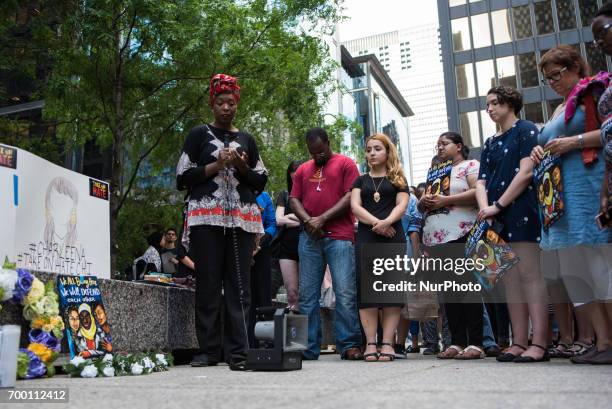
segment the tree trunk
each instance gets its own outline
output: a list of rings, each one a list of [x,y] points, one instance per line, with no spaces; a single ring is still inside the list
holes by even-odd
[[[123,97],[123,83],[122,79],[123,71],[122,39],[120,25],[121,18],[115,18],[115,24],[113,28],[115,37],[115,47],[116,51],[115,72],[113,88],[113,105],[115,121],[113,132],[113,140],[111,190],[112,194],[110,204],[111,211],[110,218],[111,248],[111,277],[115,277],[115,273],[118,269],[117,262],[119,245],[118,240],[118,218],[121,207],[123,171],[124,162],[123,158],[124,138]],[[116,7],[114,16],[119,17],[119,7]]]

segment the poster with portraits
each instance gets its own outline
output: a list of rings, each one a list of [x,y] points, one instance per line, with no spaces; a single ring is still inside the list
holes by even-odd
[[[468,235],[466,242],[465,253],[466,257],[474,259],[480,259],[484,268],[477,272],[477,277],[485,289],[491,289],[504,275],[507,272],[519,262],[518,256],[485,219],[474,224]]]
[[[428,171],[426,182],[425,194],[430,195],[435,195],[450,196],[450,184],[452,169],[452,160],[447,160],[431,167]],[[427,217],[436,214],[447,214],[450,209],[443,207],[427,212]]]
[[[94,179],[54,164],[19,148],[0,144],[0,212],[3,222],[0,237],[0,259],[7,257],[20,268],[69,275],[95,275],[102,278],[110,278],[110,240],[109,185],[105,182]]]
[[[561,172],[561,159],[559,154],[552,154],[547,149],[540,164],[534,169],[533,178],[536,188],[540,213],[541,223],[544,231],[547,232],[551,226],[563,216],[564,212],[563,187]]]
[[[60,302],[60,313],[64,321],[66,336],[71,358],[78,356],[85,358],[99,357],[112,352],[112,342],[111,329],[98,285],[98,279],[94,276],[74,276],[60,275],[57,279],[57,286]]]

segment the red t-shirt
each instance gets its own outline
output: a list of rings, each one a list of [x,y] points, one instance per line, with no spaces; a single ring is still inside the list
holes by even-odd
[[[310,160],[300,166],[295,173],[292,190],[290,196],[301,201],[307,213],[312,217],[319,216],[332,207],[350,190],[355,179],[360,176],[355,161],[341,154],[333,154],[322,168],[316,166],[314,160]],[[340,240],[347,240],[354,241],[354,217],[349,207],[345,213],[325,224],[323,228],[324,236]]]

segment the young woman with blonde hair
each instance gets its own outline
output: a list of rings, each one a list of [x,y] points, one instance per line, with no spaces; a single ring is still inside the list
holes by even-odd
[[[370,171],[362,175],[354,182],[351,197],[351,208],[358,221],[357,241],[355,249],[355,261],[358,283],[361,272],[361,254],[364,245],[398,243],[406,243],[401,221],[409,200],[408,185],[401,167],[397,150],[390,138],[383,134],[376,134],[366,139],[366,155]],[[392,361],[395,356],[393,347],[396,329],[399,322],[401,304],[379,304],[362,302],[359,283],[358,286],[360,317],[364,330],[367,344],[364,356],[365,362],[382,361]],[[382,310],[383,339],[378,341],[382,350],[378,354],[376,337],[380,307]],[[405,250],[397,254],[403,257]]]

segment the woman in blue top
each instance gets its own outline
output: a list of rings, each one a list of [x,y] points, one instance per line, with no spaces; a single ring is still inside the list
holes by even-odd
[[[492,224],[494,218],[503,225],[500,234],[511,246],[520,259],[519,263],[506,274],[503,279],[513,333],[513,344],[504,354],[497,357],[499,362],[536,362],[550,359],[546,349],[548,320],[546,288],[540,270],[538,241],[540,237],[540,227],[535,192],[531,186],[533,165],[529,156],[537,141],[538,130],[530,121],[520,120],[517,116],[522,108],[522,95],[515,89],[503,86],[498,86],[489,90],[487,97],[487,111],[491,119],[497,124],[499,132],[486,141],[481,156],[479,177],[476,187],[476,197],[480,208],[479,219],[486,219]],[[533,345],[527,349],[529,319],[533,328]]]
[[[251,273],[251,306],[249,316],[249,326],[248,330],[250,347],[255,348],[259,346],[254,336],[254,329],[256,321],[256,309],[260,307],[272,306],[272,291],[271,266],[272,256],[270,243],[276,234],[277,228],[274,203],[269,195],[265,190],[255,197],[261,213],[263,226],[265,234],[258,236],[253,254],[253,259]]]
[[[572,357],[572,362],[587,363],[597,353],[612,349],[612,338],[610,332],[612,323],[601,301],[612,299],[612,256],[609,244],[612,240],[612,230],[599,230],[595,218],[599,211],[598,199],[605,168],[601,147],[600,130],[596,129],[586,132],[588,122],[602,123],[595,110],[590,112],[585,101],[568,113],[570,104],[577,104],[571,99],[579,82],[589,74],[589,68],[578,52],[570,46],[562,45],[550,50],[541,58],[540,69],[554,91],[563,97],[564,101],[553,114],[538,138],[539,146],[534,148],[531,157],[536,164],[541,161],[545,149],[552,153],[562,155],[561,176],[563,187],[564,215],[542,235],[541,247],[556,254],[559,264],[559,271],[569,295],[577,310],[586,310],[597,339],[597,348],[581,356]],[[590,148],[598,148],[591,159],[585,154]]]

